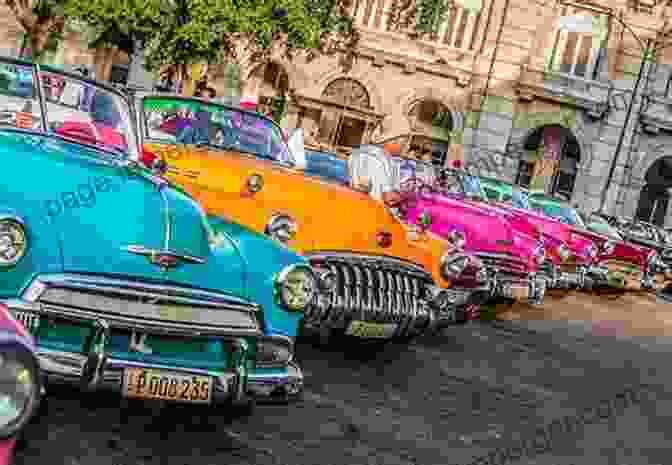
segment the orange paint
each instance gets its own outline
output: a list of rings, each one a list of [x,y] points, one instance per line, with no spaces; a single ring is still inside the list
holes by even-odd
[[[326,251],[346,251],[370,255],[384,255],[402,259],[422,266],[432,274],[437,284],[445,288],[449,284],[440,277],[439,260],[448,247],[446,241],[429,233],[422,233],[417,240],[410,240],[408,227],[399,223],[384,206],[363,193],[303,175],[301,171],[285,167],[248,155],[235,152],[210,151],[185,146],[146,144],[145,149],[162,156],[169,166],[167,177],[193,195],[209,213],[231,219],[262,233],[271,216],[278,213],[288,214],[295,219],[298,225],[297,235],[287,245],[298,253]],[[250,193],[246,182],[253,173],[263,176],[263,187],[258,193]],[[381,246],[378,233],[389,233],[391,238],[390,246]]]

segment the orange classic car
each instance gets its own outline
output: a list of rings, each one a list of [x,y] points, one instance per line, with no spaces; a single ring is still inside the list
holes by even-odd
[[[322,293],[304,317],[304,329],[327,339],[344,335],[370,339],[406,340],[437,325],[468,320],[477,316],[479,305],[490,291],[481,271],[483,266],[476,258],[465,255],[459,238],[450,243],[422,229],[403,226],[383,204],[374,200],[366,193],[308,176],[298,167],[281,129],[271,120],[257,113],[211,101],[172,95],[135,92],[132,97],[143,148],[142,162],[196,197],[209,214],[230,218],[269,237],[306,256],[325,281],[330,281],[332,292]],[[471,288],[451,289],[451,280],[474,275],[476,284]]]

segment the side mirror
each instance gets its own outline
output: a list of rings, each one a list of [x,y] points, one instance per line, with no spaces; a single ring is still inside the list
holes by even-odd
[[[296,168],[301,170],[305,170],[307,165],[304,143],[304,138],[303,129],[295,129],[289,136],[287,143],[291,154],[296,162]]]
[[[352,178],[352,185],[353,189],[366,194],[370,194],[372,190],[372,181],[368,178]]]

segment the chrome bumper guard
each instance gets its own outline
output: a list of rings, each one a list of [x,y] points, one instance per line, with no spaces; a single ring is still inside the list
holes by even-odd
[[[528,288],[527,304],[535,305],[539,305],[543,303],[547,286],[547,279],[532,273],[526,281]],[[502,297],[510,299],[514,299],[516,298],[513,291],[513,286],[517,284],[508,280],[496,280],[495,276],[495,282],[493,283],[491,296],[495,298],[498,297]]]
[[[586,287],[586,277],[588,273],[588,269],[584,266],[578,266],[576,272],[558,272],[554,267],[552,274],[548,275],[547,289],[578,289]]]
[[[125,368],[139,368],[164,370],[190,376],[210,376],[214,381],[211,400],[213,404],[243,401],[246,397],[245,386],[247,381],[241,369],[227,373],[215,372],[210,370],[189,368],[112,358],[104,349],[110,337],[110,325],[103,317],[88,322],[95,326],[95,331],[88,345],[90,349],[88,353],[77,353],[60,351],[38,347],[36,353],[44,377],[47,382],[79,386],[82,390],[91,392],[103,390],[115,392],[123,395],[123,373]],[[44,315],[43,309],[40,303],[19,299],[2,300],[11,313],[29,329],[34,328],[38,317]],[[234,337],[231,342],[237,348],[242,348],[241,342]],[[74,317],[71,319],[84,321],[84,318]]]
[[[465,289],[457,288],[443,289],[436,286],[429,287],[429,292],[432,297],[429,302],[434,311],[435,318],[433,327],[444,327],[453,324],[462,323],[477,318],[481,304],[485,302],[490,296],[491,288],[490,284],[482,287]]]
[[[303,391],[304,385],[304,376],[302,371],[298,364],[293,361],[288,364],[286,373],[254,373],[249,376],[248,381],[248,393],[260,401],[270,400],[287,401],[297,399]]]
[[[248,393],[254,396],[259,401],[288,401],[296,398],[302,393],[304,385],[304,377],[301,368],[294,359],[295,347],[293,338],[281,335],[259,337],[257,348],[257,369],[248,375]],[[266,357],[271,356],[271,361]]]

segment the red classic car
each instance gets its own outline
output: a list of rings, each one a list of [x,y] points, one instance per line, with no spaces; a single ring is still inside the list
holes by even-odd
[[[601,273],[609,282],[620,281],[622,285],[630,287],[638,285],[645,289],[651,289],[655,287],[657,269],[661,266],[662,262],[657,252],[653,249],[626,242],[616,230],[598,229],[596,222],[592,221],[587,225],[577,210],[561,200],[538,194],[530,194],[529,199],[530,206],[571,226],[573,235],[590,239],[598,246],[599,252],[596,262],[599,268],[594,267],[595,271]]]
[[[36,358],[34,341],[28,332],[10,313],[5,305],[0,305],[0,465],[7,465],[13,462],[14,452],[18,436],[29,421],[37,411],[42,395],[42,381],[38,362]]]

